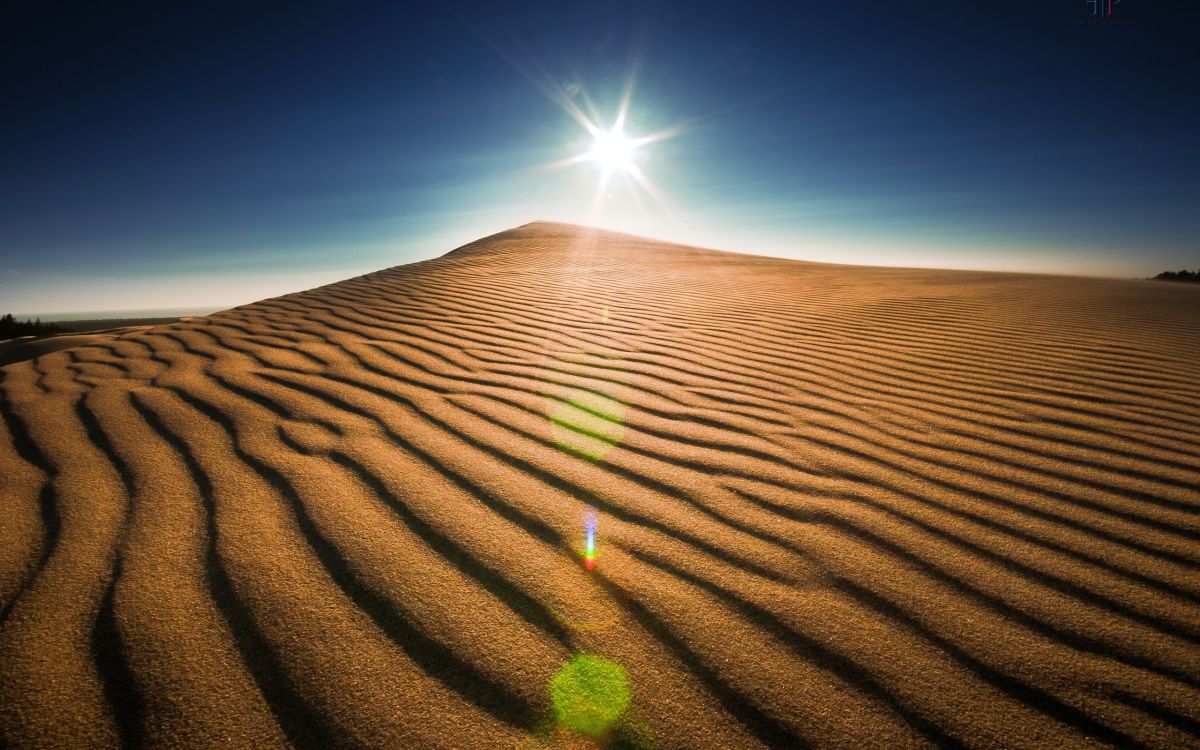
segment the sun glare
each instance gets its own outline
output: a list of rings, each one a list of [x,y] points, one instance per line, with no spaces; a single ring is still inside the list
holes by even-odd
[[[599,124],[601,120],[592,101],[580,86],[554,99],[586,132],[588,139],[585,146],[580,140],[572,141],[572,147],[578,149],[571,156],[546,164],[541,168],[549,170],[590,163],[598,174],[591,201],[584,216],[577,219],[580,223],[597,225],[605,213],[605,223],[611,225],[613,216],[633,211],[644,218],[656,209],[641,199],[647,195],[663,216],[677,216],[678,212],[646,173],[645,169],[652,159],[649,146],[680,134],[682,127],[678,126],[645,134],[631,134],[626,130],[632,87],[631,80],[627,85],[611,126],[606,128]],[[615,197],[618,190],[622,195]]]
[[[605,173],[633,173],[636,169],[635,159],[639,142],[625,134],[619,125],[610,130],[594,132],[591,148],[585,155],[588,160],[596,163]]]

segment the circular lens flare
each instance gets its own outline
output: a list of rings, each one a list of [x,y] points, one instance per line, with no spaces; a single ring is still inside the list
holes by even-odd
[[[587,737],[598,738],[607,734],[625,715],[633,699],[625,668],[614,662],[588,653],[577,653],[551,679],[549,690],[557,722],[561,727]]]

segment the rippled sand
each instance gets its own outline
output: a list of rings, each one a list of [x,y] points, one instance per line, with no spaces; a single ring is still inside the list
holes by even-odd
[[[1200,730],[1200,289],[1146,282],[826,265],[701,250],[540,222],[489,237],[435,259],[15,363],[0,371],[0,744],[13,747],[191,746],[195,747],[594,748],[1197,746]],[[613,713],[592,737],[574,732],[550,698],[580,687],[564,665],[593,662],[628,685],[628,704],[599,693]],[[595,524],[594,568],[584,566],[588,516]]]

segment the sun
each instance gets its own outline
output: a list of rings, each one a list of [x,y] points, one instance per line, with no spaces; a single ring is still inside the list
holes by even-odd
[[[586,115],[571,99],[572,95],[564,94],[559,103],[567,113],[587,132],[588,144],[580,149],[582,139],[572,141],[574,154],[542,166],[547,171],[591,162],[598,174],[589,211],[590,216],[596,217],[614,197],[611,189],[616,183],[637,201],[638,208],[645,210],[646,206],[641,199],[642,194],[649,195],[665,213],[675,212],[664,194],[643,170],[652,160],[651,145],[675,136],[684,130],[681,125],[645,134],[631,134],[625,129],[630,101],[630,90],[628,86],[611,126],[602,126],[590,100],[586,96],[580,95],[589,111]]]
[[[632,138],[624,133],[622,125],[618,124],[608,131],[596,130],[593,134],[593,138],[590,149],[583,155],[586,160],[594,162],[606,173],[634,173],[638,170],[635,161],[640,144],[638,139]]]

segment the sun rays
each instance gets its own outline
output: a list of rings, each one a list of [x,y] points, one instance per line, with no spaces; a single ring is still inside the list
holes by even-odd
[[[647,174],[644,166],[653,158],[649,146],[678,135],[680,128],[670,128],[644,135],[633,133],[628,128],[632,86],[627,84],[611,126],[605,127],[597,108],[586,91],[579,87],[573,87],[574,97],[564,91],[555,100],[585,131],[589,140],[585,149],[573,155],[546,165],[548,169],[553,170],[590,164],[597,170],[597,178],[588,213],[588,219],[596,219],[603,211],[604,204],[617,182],[645,210],[643,195],[649,196],[664,214],[671,215],[677,213],[662,191]]]
[[[565,188],[554,196],[554,205],[535,212],[539,216],[551,215],[565,221],[651,235],[691,236],[692,220],[667,195],[649,173],[659,171],[657,179],[664,180],[668,160],[655,161],[655,145],[684,133],[696,119],[666,127],[641,129],[652,118],[644,108],[631,108],[639,64],[640,50],[636,50],[629,61],[624,83],[620,84],[615,108],[608,96],[594,95],[572,68],[566,82],[517,38],[498,36],[464,16],[463,21],[507,63],[582,130],[568,140],[570,151],[551,161],[532,164],[515,172],[522,177],[539,178],[547,174],[590,167],[595,175],[590,200],[582,194],[575,198],[574,188]]]

